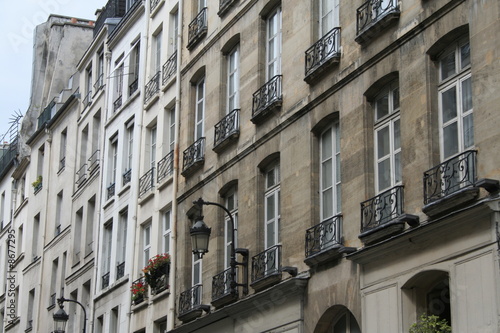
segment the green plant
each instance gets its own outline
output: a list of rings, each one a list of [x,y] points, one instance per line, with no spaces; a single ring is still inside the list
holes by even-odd
[[[42,182],[42,175],[39,175],[36,180],[32,183],[32,186],[35,188],[41,184]]]
[[[409,333],[451,333],[451,327],[448,323],[446,319],[440,319],[440,317],[433,315],[422,314],[417,322],[412,325],[409,330]]]
[[[148,264],[144,267],[142,271],[144,272],[146,276],[149,275],[153,274],[159,269],[170,263],[170,258],[169,254],[163,253],[165,254],[159,254],[149,259]]]
[[[131,285],[131,291],[132,295],[131,297],[132,301],[136,301],[141,299],[144,298],[145,295],[147,291],[147,285],[144,283],[140,281],[138,282],[136,282]]]

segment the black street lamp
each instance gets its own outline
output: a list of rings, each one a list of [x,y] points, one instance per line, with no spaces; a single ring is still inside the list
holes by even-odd
[[[205,201],[201,198],[200,198],[192,203],[201,207],[204,205],[213,205],[223,209],[225,211],[229,218],[231,226],[231,236],[232,234],[230,261],[230,278],[231,276],[230,286],[232,294],[236,293],[236,287],[241,286],[243,287],[243,293],[248,295],[248,276],[247,272],[248,266],[248,257],[249,253],[248,249],[239,248],[235,248],[235,225],[233,217],[229,210],[224,206],[218,203]],[[190,229],[190,233],[192,241],[193,251],[192,249],[193,254],[198,255],[198,258],[202,258],[204,254],[208,252],[209,239],[211,232],[211,228],[208,227],[202,219],[204,217],[200,217]],[[236,265],[242,266],[244,269],[244,283],[240,284],[236,283]],[[243,255],[243,262],[236,262],[236,253]]]
[[[63,302],[72,302],[78,304],[82,308],[84,315],[83,333],[87,332],[86,331],[86,322],[87,320],[85,307],[79,302],[71,299],[67,299],[63,297],[58,298],[57,301],[59,306],[59,310],[53,314],[54,326],[54,333],[66,333],[65,329],[69,316],[63,309]]]

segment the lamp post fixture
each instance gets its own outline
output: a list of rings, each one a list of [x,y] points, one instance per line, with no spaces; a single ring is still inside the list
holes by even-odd
[[[192,202],[197,205],[201,208],[204,205],[213,205],[223,209],[229,218],[231,226],[231,236],[232,234],[230,261],[230,279],[231,277],[230,286],[231,294],[236,294],[237,290],[235,289],[239,286],[243,287],[244,296],[248,294],[248,276],[247,272],[248,266],[248,257],[249,253],[248,249],[239,248],[235,248],[235,226],[234,219],[230,211],[224,206],[218,203],[205,201],[201,198]],[[204,217],[200,217],[190,229],[190,233],[193,247],[192,253],[197,255],[200,260],[204,254],[208,252],[208,245],[211,232],[211,228],[208,227],[202,219]],[[236,282],[236,266],[240,265],[244,268],[243,281],[242,285]],[[236,262],[236,253],[243,255],[243,262]]]
[[[59,306],[59,310],[53,314],[54,326],[54,333],[65,333],[65,329],[69,316],[63,309],[63,302],[72,302],[78,304],[82,308],[84,315],[83,333],[86,333],[86,323],[87,319],[85,307],[79,302],[75,300],[65,298],[62,296],[56,300]]]

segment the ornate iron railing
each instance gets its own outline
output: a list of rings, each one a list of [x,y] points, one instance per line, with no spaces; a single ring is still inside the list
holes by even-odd
[[[83,164],[80,168],[76,173],[76,184],[78,187],[82,185],[85,182],[87,174],[87,164]]]
[[[252,268],[251,279],[252,283],[267,277],[271,275],[276,274],[281,272],[281,245],[275,245],[256,255],[252,259]]]
[[[122,105],[122,95],[120,95],[113,103],[113,111],[116,112]]]
[[[155,295],[169,288],[169,282],[170,264],[164,264],[163,266],[159,267],[153,271],[149,271],[149,280],[147,277],[146,280],[149,284],[151,288],[151,294]]]
[[[322,222],[306,230],[306,238],[305,257],[307,258],[316,254],[324,251],[336,245],[341,243],[341,226],[342,220],[341,215],[337,215]]]
[[[219,5],[219,10],[218,15],[220,16],[227,12],[231,6],[231,5],[237,1],[233,0],[220,0]]]
[[[145,173],[139,180],[139,197],[140,197],[154,187],[154,173],[155,167],[153,167]]]
[[[86,108],[91,105],[92,101],[92,90],[89,90],[82,102],[84,108]]]
[[[259,114],[273,104],[282,100],[282,75],[276,75],[262,86],[260,89],[253,94],[252,109],[252,116],[254,117]]]
[[[110,278],[110,272],[108,272],[103,275],[102,274],[101,281],[101,289],[107,288],[109,286]]]
[[[372,198],[361,203],[361,232],[363,232],[372,229],[390,221],[395,218],[403,214],[403,186],[399,185],[387,190]]]
[[[234,134],[237,134],[239,131],[239,117],[240,109],[235,109],[228,114],[218,123],[215,126],[214,146],[217,146],[227,138]]]
[[[177,51],[171,55],[162,67],[162,85],[165,85],[172,76],[176,73],[177,65]]]
[[[144,276],[143,276],[132,282],[131,290],[132,294],[131,300],[132,298],[132,303],[136,305],[142,303],[147,296],[147,288],[148,286],[145,280]]]
[[[398,12],[398,0],[368,0],[361,6],[357,10],[357,34],[358,34],[374,23],[378,21],[387,14],[393,12]]]
[[[231,267],[226,269],[222,272],[214,276],[212,280],[212,302],[231,294],[232,291],[231,286],[232,281],[231,274]],[[233,293],[237,290],[233,289]]]
[[[150,12],[153,12],[156,7],[160,2],[162,0],[150,0]]]
[[[97,92],[98,91],[103,87],[104,83],[104,75],[101,73],[98,77],[96,81],[93,86],[95,91]]]
[[[205,7],[200,11],[194,19],[188,26],[188,44],[187,42],[188,48],[196,42],[207,29],[207,8]]]
[[[112,198],[115,194],[115,183],[110,184],[107,188],[107,199],[108,199]]]
[[[125,262],[121,262],[123,263],[118,264],[116,268],[116,280],[117,280],[124,276],[125,270]]]
[[[158,168],[157,175],[157,180],[158,182],[169,176],[173,175],[173,159],[174,155],[172,150],[164,157],[158,162],[157,167]]]
[[[424,186],[424,204],[427,204],[451,194],[465,187],[473,186],[477,179],[476,166],[477,151],[473,150],[469,150],[449,159],[434,167],[424,172],[423,180]]]
[[[123,186],[127,184],[131,181],[131,169],[129,169],[123,173],[122,178],[122,184]]]
[[[332,58],[340,56],[340,28],[334,28],[313,45],[305,52],[305,75],[307,76],[313,72],[322,65]]]
[[[154,95],[159,92],[160,86],[160,71],[158,71],[150,80],[146,85],[145,89],[145,93],[144,104],[147,104]]]
[[[189,289],[185,291],[181,292],[179,299],[179,316],[180,316],[198,308],[201,304],[202,296],[202,285],[198,284]]]
[[[196,141],[189,147],[183,152],[183,171],[187,170],[189,168],[195,164],[197,162],[202,161],[204,160],[205,144],[205,137],[202,137]]]
[[[100,160],[99,157],[100,150],[98,149],[96,150],[95,150],[89,158],[88,161],[89,166],[88,167],[88,172],[91,173],[96,169],[99,165]]]
[[[0,157],[0,174],[2,173],[10,167],[14,162],[18,153],[19,149],[18,140],[18,136],[16,135],[12,142],[8,144],[8,148],[4,149],[3,148],[3,153]],[[16,132],[17,134],[17,129]]]
[[[136,78],[129,86],[129,96],[131,96],[136,90],[137,92],[138,86],[138,78]]]

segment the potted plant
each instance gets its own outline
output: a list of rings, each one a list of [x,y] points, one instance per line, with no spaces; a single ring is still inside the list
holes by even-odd
[[[147,284],[141,281],[138,281],[131,284],[131,295],[132,293],[131,299],[134,304],[138,304],[142,302],[143,301],[147,291]]]
[[[32,183],[32,185],[35,189],[42,184],[42,175],[39,175],[36,180]]]
[[[149,259],[148,263],[142,270],[145,275],[145,281],[153,287],[151,288],[155,288],[158,280],[159,279],[164,276],[168,276],[170,268],[170,255],[166,253],[162,253],[164,254],[159,254]]]
[[[448,324],[447,319],[441,319],[437,316],[433,315],[422,314],[417,322],[412,325],[409,330],[409,333],[452,333],[451,328]]]

